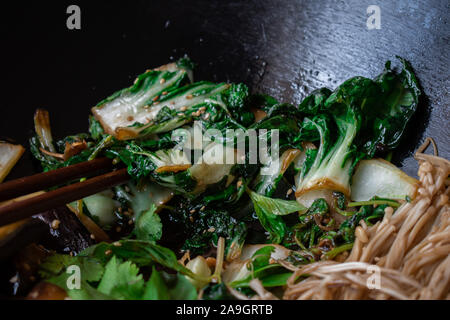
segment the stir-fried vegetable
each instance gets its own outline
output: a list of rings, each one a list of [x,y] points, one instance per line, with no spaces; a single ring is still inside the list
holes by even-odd
[[[374,80],[361,77],[356,77],[346,81],[325,99],[327,92],[322,91],[305,100],[300,106],[300,111],[310,115],[304,119],[299,139],[310,141],[320,141],[318,152],[309,168],[304,167],[297,181],[297,190],[296,195],[300,202],[304,194],[314,190],[321,189],[341,192],[350,197],[351,193],[350,182],[354,167],[360,159],[371,158],[379,151],[389,151],[397,146],[404,131],[406,124],[416,109],[421,92],[410,66],[405,60],[401,59],[403,66],[401,73],[397,74],[390,68],[390,62],[386,63],[386,70]]]
[[[32,152],[46,171],[102,156],[110,157],[116,165],[126,167],[132,179],[129,183],[86,198],[74,204],[80,216],[98,224],[114,242],[97,244],[75,256],[53,255],[41,267],[41,274],[48,281],[64,288],[70,297],[86,299],[195,299],[198,295],[206,299],[230,298],[232,294],[252,296],[257,289],[254,282],[269,290],[284,286],[292,273],[287,266],[306,264],[323,259],[340,259],[352,248],[357,228],[362,221],[369,226],[381,220],[386,212],[395,213],[399,199],[413,198],[417,182],[388,162],[370,159],[383,156],[397,147],[409,120],[417,107],[421,92],[410,66],[401,58],[402,70],[397,74],[387,62],[384,72],[373,80],[361,77],[350,78],[333,91],[323,88],[315,91],[298,106],[278,102],[275,98],[262,94],[251,94],[244,84],[193,82],[192,63],[186,58],[175,63],[148,71],[137,78],[133,86],[117,92],[92,109],[88,134],[78,134],[54,142],[49,127],[49,114],[42,110],[35,116],[36,134],[30,141]],[[74,263],[79,264],[84,275],[83,290],[75,291],[64,287],[68,275],[63,270]],[[160,271],[158,265],[171,270],[175,275]],[[257,152],[250,147],[256,142]]]

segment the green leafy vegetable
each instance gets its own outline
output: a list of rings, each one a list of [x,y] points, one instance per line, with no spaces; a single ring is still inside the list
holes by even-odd
[[[333,91],[326,88],[315,90],[297,106],[281,102],[266,94],[250,94],[247,85],[203,81],[193,82],[193,63],[186,57],[178,61],[140,74],[132,86],[118,91],[95,106],[89,119],[89,133],[71,135],[54,142],[50,131],[48,114],[41,109],[35,116],[36,133],[30,140],[31,152],[47,171],[106,156],[118,167],[126,167],[131,178],[128,183],[83,199],[83,211],[117,242],[100,242],[75,256],[56,254],[45,260],[38,272],[43,279],[64,289],[72,299],[123,299],[142,300],[197,299],[201,292],[203,299],[233,299],[229,288],[251,297],[254,293],[250,286],[252,279],[259,279],[264,287],[275,294],[293,274],[279,260],[279,244],[287,248],[286,262],[299,266],[325,259],[333,259],[353,247],[356,229],[362,220],[369,226],[381,220],[387,207],[398,207],[394,192],[384,193],[383,198],[373,197],[386,184],[357,186],[351,179],[354,169],[360,160],[383,157],[397,147],[418,104],[422,93],[409,63],[400,58],[402,69],[397,73],[387,61],[384,72],[374,79],[359,77],[350,78]],[[254,137],[258,142],[258,163],[249,162],[255,154],[249,150]],[[244,244],[260,245],[267,242],[250,257]],[[65,152],[74,144],[82,146],[72,154]],[[369,172],[383,182],[377,168]],[[213,274],[212,257],[217,257],[216,270]],[[81,272],[79,281],[73,277],[73,270]],[[352,198],[352,187],[355,194],[362,190],[363,196]],[[192,143],[196,134],[203,135],[202,140]],[[408,179],[408,185],[413,189],[414,181]],[[229,137],[230,129],[239,134]],[[221,274],[223,259],[227,266]],[[292,200],[294,189],[297,202]],[[211,137],[212,130],[218,134]]]
[[[175,276],[162,272],[158,272],[155,267],[153,268],[150,279],[146,284],[145,291],[143,297],[144,300],[193,300],[197,299],[197,292],[194,286],[183,276],[179,274]]]
[[[350,197],[350,178],[356,164],[360,159],[373,157],[376,151],[389,151],[396,147],[404,131],[406,124],[416,109],[421,92],[414,75],[408,63],[400,58],[403,65],[402,73],[396,74],[387,62],[385,72],[374,80],[361,77],[357,77],[347,80],[325,99],[327,93],[314,93],[302,103],[301,107],[306,113],[310,112],[314,116],[305,118],[302,127],[298,140],[312,139],[318,139],[320,144],[315,160],[309,168],[305,167],[297,181],[297,196],[300,197],[312,190],[323,189],[338,191]]]
[[[150,278],[148,282],[147,283],[145,290],[144,297],[145,300],[169,300],[170,298],[168,289],[165,284],[163,279],[159,272],[153,267],[152,273]]]
[[[197,293],[192,284],[186,279],[185,275],[195,279],[205,280],[178,263],[172,251],[166,248],[157,245],[152,242],[129,240],[123,240],[114,244],[102,243],[89,248],[76,257],[57,254],[50,257],[41,265],[40,274],[47,281],[63,288],[72,299],[127,299],[131,300],[150,299],[196,299]],[[80,272],[79,276],[81,280],[78,287],[70,288],[67,284],[71,282],[69,269],[72,265],[79,268]],[[175,276],[158,272],[155,268],[154,262],[179,272]],[[145,282],[144,277],[140,272],[140,268],[153,264],[153,270],[149,281]],[[113,253],[112,248],[117,248]]]
[[[142,275],[138,275],[139,270],[137,266],[129,261],[121,262],[114,255],[106,265],[104,274],[97,288],[98,291],[115,299],[127,299],[134,300],[138,299],[142,296],[144,288],[144,281]]]
[[[161,221],[158,215],[155,211],[156,211],[156,207],[153,203],[150,209],[137,214],[136,219],[134,232],[138,240],[147,240],[156,241],[160,239],[162,235],[162,226]]]
[[[290,214],[294,212],[303,212],[307,210],[304,206],[295,201],[291,201],[271,198],[260,195],[248,189],[247,191],[253,203],[255,211],[261,224],[270,235],[270,240],[274,243],[279,243],[283,240],[287,230],[286,223],[282,220],[281,216]]]
[[[298,212],[303,213],[308,210],[301,204],[296,201],[290,200],[286,200],[270,198],[259,194],[250,190],[246,191],[248,192],[255,206],[258,206],[262,211],[269,212],[274,215],[278,216],[282,216],[290,214],[294,212]]]

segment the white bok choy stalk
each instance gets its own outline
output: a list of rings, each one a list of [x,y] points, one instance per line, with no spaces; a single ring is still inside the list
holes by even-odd
[[[352,190],[351,197],[353,201],[367,201],[376,196],[377,197],[393,199],[404,199],[408,197],[412,199],[415,197],[419,184],[418,180],[409,176],[391,163],[382,159],[373,159],[369,160],[362,160],[358,165],[354,175],[353,174],[351,188]]]
[[[14,166],[20,158],[24,152],[24,148],[20,145],[16,145],[5,142],[0,141],[0,184],[4,180]]]

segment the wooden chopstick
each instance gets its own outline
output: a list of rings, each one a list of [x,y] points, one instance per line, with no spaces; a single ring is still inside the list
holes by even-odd
[[[13,202],[9,204],[0,207],[0,227],[51,209],[83,198],[120,184],[127,182],[130,178],[127,172],[126,167],[112,172],[91,178],[84,181],[66,186],[32,197],[22,201]]]
[[[50,171],[37,174],[30,176],[17,179],[0,184],[0,201],[6,200],[30,193],[42,190],[64,183],[70,182],[72,180],[90,176],[94,174],[98,174],[112,169],[112,160],[107,158],[99,158],[93,160],[80,163],[73,165]]]

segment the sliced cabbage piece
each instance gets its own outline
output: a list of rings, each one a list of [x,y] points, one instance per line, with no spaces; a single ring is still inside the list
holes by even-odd
[[[123,186],[115,187],[116,196],[122,201],[126,201],[133,211],[134,216],[141,213],[150,209],[152,205],[156,206],[157,210],[160,209],[160,206],[168,202],[174,195],[173,190],[167,188],[155,183],[149,181],[144,184],[141,184],[138,186],[132,182],[130,182]]]
[[[324,189],[318,189],[314,190],[311,190],[303,194],[296,198],[297,202],[308,208],[313,204],[315,200],[316,200],[320,198],[326,199],[327,203],[333,203],[333,192],[332,190]]]
[[[189,169],[191,175],[197,182],[197,191],[203,191],[206,186],[209,185],[220,182],[224,177],[228,175],[235,164],[236,155],[236,151],[234,148],[226,147],[221,144],[211,142],[204,150],[201,159]],[[227,159],[232,159],[231,163],[227,163]]]
[[[0,184],[4,180],[14,166],[20,158],[25,150],[21,145],[16,145],[5,142],[0,142]]]
[[[260,249],[265,247],[270,246],[275,248],[271,255],[271,258],[275,260],[281,260],[286,259],[289,255],[291,251],[291,250],[286,248],[283,246],[275,244],[250,244],[244,246],[240,257],[241,260],[247,260],[251,258],[254,254],[254,253]]]
[[[364,160],[360,161],[352,178],[351,193],[351,199],[354,201],[366,201],[371,199],[376,196],[382,198],[397,199],[404,199],[407,197],[414,198],[419,184],[418,180],[411,177],[406,174],[394,165],[389,162],[382,159],[373,159],[369,160]]]
[[[157,168],[155,171],[158,173],[167,172],[173,172],[179,170],[172,170],[169,168],[174,167],[188,166],[184,170],[188,169],[190,166],[190,162],[188,157],[183,150],[179,150],[174,148],[173,149],[161,150],[156,151],[155,153],[149,154],[150,160],[154,163]]]
[[[126,183],[126,188],[120,187],[115,187],[115,193],[110,189],[90,196],[83,199],[83,201],[91,215],[97,217],[100,225],[104,226],[113,224],[116,220],[115,211],[121,206],[120,202],[114,199],[115,194],[119,198],[125,200],[133,211],[134,216],[135,215],[150,209],[153,204],[158,208],[169,201],[173,196],[173,191],[158,184],[149,182],[138,186],[132,182]]]
[[[156,167],[154,177],[160,184],[184,193],[188,193],[197,194],[205,190],[206,186],[220,182],[225,177],[229,175],[231,170],[236,163],[238,150],[210,140],[202,135],[202,126],[197,122],[191,126],[183,128],[183,139],[178,146],[167,150],[159,150],[155,152],[146,154],[151,160]]]
[[[207,186],[220,182],[225,177],[230,174],[231,169],[235,164],[235,149],[226,147],[211,141],[205,148],[200,158],[192,165],[190,160],[183,150],[174,149],[164,150],[160,150],[149,156],[156,167],[154,176],[159,184],[183,193],[187,193],[198,194],[205,190]],[[226,158],[233,159],[233,163],[226,163]]]
[[[301,157],[302,151],[298,149],[289,149],[283,152],[279,159],[275,159],[274,157],[270,157],[268,162],[265,166],[261,168],[259,175],[255,179],[254,183],[255,187],[254,188],[255,192],[268,196],[271,196],[276,189],[279,182],[282,178],[285,172],[289,167],[297,158]]]
[[[168,70],[163,70],[159,71],[153,70],[148,71],[137,78],[133,86],[119,91],[101,102],[96,106],[91,111],[107,133],[113,135],[117,135],[117,129],[130,126],[136,123],[146,124],[154,119],[159,111],[163,107],[156,101],[163,93],[172,91],[178,88],[180,84],[189,82],[187,71],[183,69],[175,69],[171,68]]]
[[[106,133],[113,135],[120,140],[140,138],[156,133],[167,132],[179,127],[190,121],[193,116],[199,117],[205,113],[206,118],[214,119],[214,113],[207,116],[205,112],[209,112],[212,106],[228,111],[221,97],[221,93],[230,88],[230,84],[222,83],[217,84],[211,82],[203,81],[189,84],[192,80],[192,71],[183,64],[177,63],[151,70],[139,76],[131,87],[118,91],[92,108],[92,113],[101,124]]]
[[[275,260],[283,260],[287,258],[290,254],[291,250],[279,245],[273,244],[254,244],[252,245],[244,245],[240,257],[227,264],[225,270],[222,274],[222,278],[225,283],[229,283],[241,280],[251,275],[252,271],[248,269],[248,264],[251,260],[256,251],[262,248],[269,246],[276,248],[271,254],[271,258]]]
[[[158,100],[153,101],[156,97],[148,105],[143,107],[148,111],[144,112],[145,120],[136,122],[132,125],[125,127],[119,127],[115,129],[116,137],[121,140],[132,139],[139,137],[144,137],[156,133],[167,132],[179,127],[190,121],[193,116],[199,117],[204,113],[209,120],[213,121],[217,112],[212,112],[212,106],[216,106],[223,110],[227,111],[226,107],[221,98],[220,94],[228,89],[231,85],[224,83],[217,84],[209,82],[203,81],[184,86],[170,92],[161,97],[158,96]],[[202,113],[198,113],[202,109],[204,109]]]
[[[144,211],[149,210],[153,203],[157,209],[162,205],[168,202],[174,195],[173,191],[168,188],[159,185],[155,183],[150,183],[150,182],[139,187],[132,183],[127,184],[131,191],[127,194],[130,196],[130,203],[133,210],[134,215],[139,214]]]
[[[114,194],[111,190],[107,190],[102,192],[89,196],[83,199],[83,201],[91,215],[97,218],[100,226],[104,226],[113,224],[116,220],[116,215],[115,217],[114,211],[120,206],[120,202],[113,199]]]

